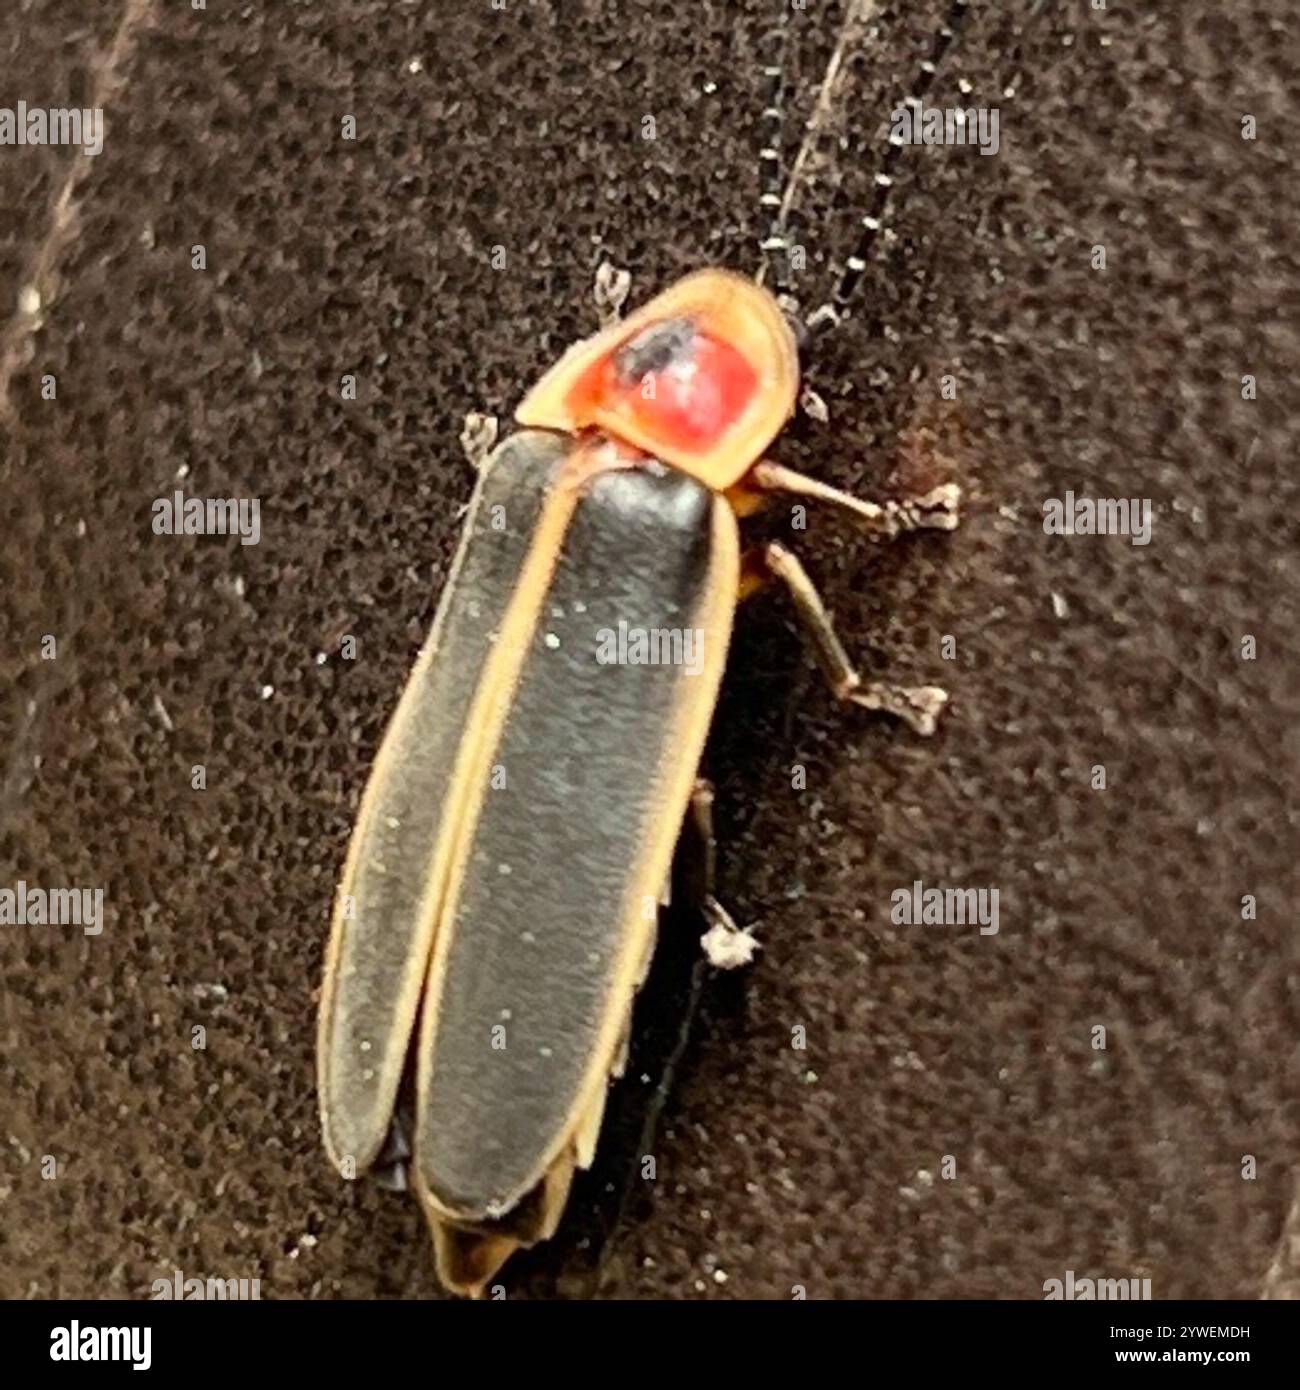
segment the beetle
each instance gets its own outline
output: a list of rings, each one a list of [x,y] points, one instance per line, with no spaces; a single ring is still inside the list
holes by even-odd
[[[788,295],[722,268],[696,272],[568,351],[521,400],[516,432],[494,448],[481,420],[466,436],[480,473],[430,633],[386,731],[362,799],[335,905],[318,1015],[318,1087],[325,1149],[345,1177],[409,1158],[412,1184],[432,1230],[439,1276],[450,1291],[479,1295],[513,1251],[554,1234],[575,1172],[592,1162],[610,1078],[621,1071],[633,1000],[654,950],[657,914],[684,825],[708,832],[709,789],[697,778],[739,600],[773,577],[786,583],[834,694],[931,732],[946,693],[861,679],[799,559],[779,542],[743,552],[740,520],[781,492],[846,508],[875,536],[956,526],[958,490],[951,482],[908,502],[870,503],[778,465],[765,455],[800,399],[799,324]],[[746,959],[751,945],[704,885],[700,902],[720,964]],[[617,312],[627,285],[604,273],[597,294]],[[779,257],[786,244],[782,209],[764,246]],[[394,1123],[413,1095],[413,1134]],[[852,257],[840,290],[851,291],[861,257]],[[880,209],[872,208],[863,236],[875,237]]]

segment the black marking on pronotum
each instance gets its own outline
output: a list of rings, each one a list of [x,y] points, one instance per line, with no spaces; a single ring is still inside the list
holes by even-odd
[[[691,319],[682,317],[660,324],[653,325],[630,341],[615,356],[616,369],[621,379],[627,382],[639,382],[649,375],[663,371],[673,364],[690,360],[697,333],[697,326]]]

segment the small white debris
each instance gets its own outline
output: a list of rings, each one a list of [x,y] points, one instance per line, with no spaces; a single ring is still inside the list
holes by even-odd
[[[725,1271],[718,1269],[714,1271],[713,1277],[715,1282],[720,1285],[726,1283],[728,1277]]]
[[[408,61],[406,68],[407,72],[413,75],[423,72],[423,65],[422,60],[418,57],[414,57]]]
[[[511,875],[513,871],[511,865],[503,862],[498,865],[498,873],[502,876],[507,876]]]
[[[328,657],[325,652],[318,652],[315,657],[315,664],[322,666],[327,663]]]
[[[190,469],[188,463],[183,463],[178,466],[174,477],[178,481],[182,481],[189,475]]]
[[[268,684],[262,686],[260,690],[260,697],[264,700],[270,700],[276,691],[273,685]]]
[[[711,80],[704,82],[702,91],[706,94],[711,95],[717,92],[717,84]]]
[[[1058,620],[1063,620],[1069,616],[1069,607],[1064,597],[1053,591],[1050,596],[1054,615]]]
[[[20,291],[18,301],[20,310],[24,315],[35,316],[40,312],[42,301],[40,293],[35,285],[25,285]]]
[[[153,708],[165,730],[169,733],[174,731],[174,725],[164,704],[156,693],[153,698]]]
[[[76,526],[76,534],[79,539],[84,538],[87,534],[87,527],[84,519],[78,519]]]
[[[193,993],[196,999],[201,1000],[210,999],[220,1003],[228,998],[228,990],[223,984],[217,983],[208,984],[198,983],[193,986]]]
[[[805,414],[818,423],[825,424],[829,422],[829,411],[823,399],[809,385],[804,385],[801,392],[799,403]]]
[[[760,950],[760,944],[749,930],[736,927],[730,927],[717,920],[701,939],[701,945],[711,965],[720,969],[731,969],[751,964],[755,951]]]
[[[555,633],[546,633],[544,640],[545,644],[548,649],[554,650],[559,648],[561,644],[560,639]]]

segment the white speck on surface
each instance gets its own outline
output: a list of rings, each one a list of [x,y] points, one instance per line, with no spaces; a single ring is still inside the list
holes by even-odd
[[[174,477],[178,481],[182,480],[189,475],[190,469],[188,464],[183,463],[178,466]]]
[[[260,695],[263,700],[268,700],[272,698],[276,690],[273,685],[268,684],[261,686]]]
[[[534,933],[526,930],[521,935],[521,940],[528,944],[532,944],[536,942],[536,937]]]
[[[502,876],[509,876],[513,871],[511,865],[507,863],[500,863],[498,866],[498,873]]]
[[[701,945],[710,963],[718,969],[732,969],[747,965],[752,961],[754,952],[760,949],[760,944],[747,929],[729,927],[721,922],[715,922],[701,939]]]
[[[423,65],[422,60],[418,57],[414,57],[408,61],[406,68],[407,72],[413,75],[420,74],[423,70]]]
[[[315,661],[318,666],[325,665],[328,659],[326,652],[318,652],[315,657]]]
[[[558,649],[561,646],[559,637],[553,633],[547,633],[544,640],[547,647],[552,650]]]
[[[358,1046],[363,1053],[368,1052],[372,1049],[372,1043],[368,1040],[362,1040]]]
[[[1057,619],[1062,620],[1069,616],[1069,608],[1065,598],[1056,592],[1051,592],[1051,602],[1054,615]]]
[[[153,698],[153,708],[164,728],[169,733],[174,731],[174,725],[160,696],[155,694]]]
[[[42,302],[40,293],[36,285],[25,285],[20,291],[18,298],[20,311],[25,315],[34,316],[40,312]]]
[[[401,823],[399,819],[390,816],[385,818],[385,824],[387,828],[395,830],[399,828]]]

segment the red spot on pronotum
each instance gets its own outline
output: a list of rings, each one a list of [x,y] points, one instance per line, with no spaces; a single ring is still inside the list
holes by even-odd
[[[696,329],[691,321],[682,319],[657,324],[593,365],[575,387],[569,402],[580,417],[597,407],[627,413],[659,443],[690,451],[703,451],[716,444],[744,413],[759,386],[758,372],[732,344]]]

